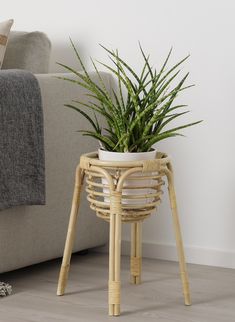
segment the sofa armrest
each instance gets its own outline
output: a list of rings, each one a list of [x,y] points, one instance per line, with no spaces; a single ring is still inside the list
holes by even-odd
[[[45,150],[46,172],[46,206],[40,206],[14,207],[1,212],[0,221],[0,258],[5,260],[0,260],[0,272],[4,272],[58,257],[62,256],[71,206],[73,191],[75,170],[81,154],[96,150],[98,146],[97,141],[87,137],[83,137],[80,132],[76,134],[76,130],[89,128],[87,122],[81,115],[70,109],[62,106],[66,103],[70,103],[72,99],[87,100],[86,91],[75,84],[57,79],[56,76],[73,76],[69,74],[41,74],[36,76],[40,84],[42,97],[44,117]],[[77,251],[103,245],[108,241],[108,224],[96,217],[94,213],[89,207],[84,194],[82,194],[75,244],[72,251]],[[109,74],[101,74],[109,87],[110,78]],[[91,74],[91,78],[98,81],[95,74]]]
[[[69,103],[74,99],[80,100],[85,102],[89,99],[86,95],[87,91],[76,84],[56,78],[59,77],[65,77],[74,78],[74,75],[58,73],[59,74],[36,74],[41,90],[44,116],[45,151],[46,173],[46,183],[47,203],[56,215],[53,220],[57,220],[58,230],[62,229],[60,225],[63,225],[63,231],[67,230],[67,216],[70,210],[73,191],[75,169],[79,161],[81,155],[88,152],[97,150],[98,146],[98,142],[92,138],[82,135],[76,132],[78,130],[91,128],[89,124],[84,117],[75,111],[63,105]],[[78,234],[74,247],[74,251],[101,245],[108,241],[108,228],[107,224],[95,216],[93,211],[90,210],[84,194],[83,194],[79,216]],[[111,79],[109,73],[101,73],[105,83],[109,88]],[[89,74],[93,80],[98,82],[98,78],[94,73]],[[62,237],[62,246],[65,240]],[[66,224],[61,223],[66,220]],[[59,217],[62,216],[63,220]]]
[[[64,107],[64,103],[69,103],[74,99],[86,102],[88,99],[86,90],[74,83],[62,80],[57,78],[62,76],[73,78],[73,74],[40,74],[36,75],[41,89],[44,117],[45,152],[46,172],[46,181],[47,201],[53,211],[56,215],[57,221],[60,220],[58,214],[66,220],[65,214],[68,214],[71,205],[72,193],[74,182],[75,169],[79,161],[81,155],[88,152],[97,150],[98,146],[98,142],[92,138],[82,135],[75,131],[83,129],[89,129],[90,125],[84,117],[75,111],[68,108]],[[95,216],[93,211],[90,210],[84,195],[81,201],[78,230],[78,236],[75,243],[74,249],[75,251],[86,248],[89,248],[101,245],[108,241],[108,228],[107,224]],[[102,73],[102,77],[107,87],[111,86],[112,76],[107,73]],[[96,82],[98,82],[98,77],[94,72],[89,75]],[[67,229],[67,221],[65,226],[64,223],[63,230]],[[58,227],[60,227],[60,223],[58,221]]]

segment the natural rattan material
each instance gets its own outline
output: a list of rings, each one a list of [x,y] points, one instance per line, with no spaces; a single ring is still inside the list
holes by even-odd
[[[120,304],[120,282],[118,281],[119,282],[113,281],[109,281],[109,303],[112,305],[116,305]]]
[[[120,267],[121,245],[121,227],[122,222],[127,222],[131,223],[131,282],[138,285],[141,281],[142,253],[142,223],[157,207],[161,200],[163,192],[164,179],[167,178],[169,195],[173,219],[183,290],[186,305],[191,305],[188,277],[185,260],[177,208],[173,177],[173,170],[168,156],[163,153],[158,153],[155,160],[125,162],[99,161],[97,152],[86,154],[81,156],[79,165],[76,171],[75,186],[72,206],[66,242],[59,280],[57,294],[62,296],[65,290],[73,244],[75,235],[75,229],[82,186],[85,176],[87,197],[91,208],[96,212],[97,216],[109,222],[110,228],[109,255],[109,315],[120,315]]]
[[[109,220],[111,209],[121,206],[121,209],[113,210],[122,215],[122,221],[133,222],[144,219],[150,215],[151,213],[161,201],[162,191],[164,173],[163,170],[168,159],[164,154],[158,154],[158,160],[150,160],[138,162],[107,162],[97,160],[95,154],[90,154],[81,157],[80,165],[85,169],[87,187],[86,188],[88,200],[92,209],[96,211],[98,217]],[[114,194],[119,194],[120,202],[118,201],[118,197],[114,198]],[[109,182],[112,182],[111,187]]]
[[[141,257],[133,256],[131,258],[131,274],[134,276],[140,276],[141,270]]]

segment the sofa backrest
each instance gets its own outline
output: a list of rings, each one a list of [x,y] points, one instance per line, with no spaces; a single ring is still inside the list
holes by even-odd
[[[36,74],[44,73],[48,73],[49,64],[51,48],[51,43],[47,36],[42,32],[34,31],[36,32],[30,32],[12,31],[9,38],[5,55],[2,67],[2,69],[25,69],[30,71]]]

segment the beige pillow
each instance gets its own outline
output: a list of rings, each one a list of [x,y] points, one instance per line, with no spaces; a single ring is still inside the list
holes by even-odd
[[[0,22],[0,70],[2,65],[2,64],[5,53],[6,48],[9,34],[10,32],[11,27],[14,21],[15,20],[11,19],[3,22]]]

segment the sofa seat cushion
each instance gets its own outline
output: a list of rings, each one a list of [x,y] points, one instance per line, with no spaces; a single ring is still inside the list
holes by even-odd
[[[48,73],[49,64],[51,47],[51,43],[47,36],[42,32],[34,31],[36,32],[28,32],[14,31],[10,32],[8,44],[5,55],[3,63],[2,69],[25,69],[33,73],[37,74],[44,73]]]
[[[11,19],[0,23],[0,70],[1,68],[5,53],[8,40],[8,38],[12,24],[13,24],[13,20]]]

